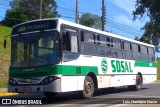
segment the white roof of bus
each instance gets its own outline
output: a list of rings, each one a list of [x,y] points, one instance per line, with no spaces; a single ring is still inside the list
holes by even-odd
[[[62,19],[56,18],[49,18],[45,19],[38,19],[41,20],[58,20],[59,24],[64,24],[75,27],[90,31],[100,34],[108,35],[108,36],[117,38],[128,41],[135,43],[141,44],[146,46],[155,47],[154,45],[149,44],[137,41],[133,39],[128,38],[114,34],[107,32],[102,31],[92,28],[82,25],[67,21]],[[15,27],[25,23],[37,21],[39,20],[31,20],[33,21],[29,21],[13,26],[14,27]]]

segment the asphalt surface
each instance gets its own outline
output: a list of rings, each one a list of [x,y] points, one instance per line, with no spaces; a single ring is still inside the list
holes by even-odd
[[[21,94],[13,96],[0,97],[0,98],[5,99],[12,99],[12,104],[14,105],[12,106],[21,106],[19,107],[26,106],[34,106],[32,105],[21,105],[22,102],[16,102],[19,100],[25,100],[29,101],[31,100],[36,102],[41,105],[36,105],[39,107],[41,106],[42,107],[44,106],[49,107],[76,107],[109,107],[126,107],[131,106],[129,107],[136,106],[147,107],[145,106],[151,107],[149,106],[155,107],[160,106],[160,105],[157,104],[158,103],[160,104],[160,83],[151,83],[153,84],[149,84],[143,85],[142,90],[138,91],[130,91],[125,87],[119,87],[112,90],[106,89],[101,89],[96,92],[95,93],[93,98],[89,99],[82,99],[81,100],[80,95],[78,92],[66,93],[59,94],[55,97],[51,99],[46,98],[42,93],[35,93]],[[13,101],[13,100],[17,100],[15,101]],[[3,106],[5,105],[0,105]],[[9,106],[11,105],[6,105]]]

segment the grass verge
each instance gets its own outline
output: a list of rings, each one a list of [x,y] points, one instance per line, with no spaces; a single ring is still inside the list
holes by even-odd
[[[0,77],[0,88],[7,88],[8,76],[2,76],[4,77]]]

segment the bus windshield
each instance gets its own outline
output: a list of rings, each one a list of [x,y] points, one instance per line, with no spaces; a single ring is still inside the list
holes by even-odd
[[[58,63],[60,58],[59,57],[59,33],[55,31],[50,31],[52,32],[33,33],[16,36],[13,36],[11,39],[12,44],[11,49],[11,67],[32,67],[43,66],[47,65],[54,64]]]

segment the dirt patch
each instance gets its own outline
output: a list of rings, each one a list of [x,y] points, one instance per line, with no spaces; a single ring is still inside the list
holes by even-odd
[[[7,87],[8,75],[8,71],[10,60],[10,56],[8,55],[0,55],[0,88],[4,88],[5,87],[6,88]]]
[[[7,92],[7,88],[0,88],[0,92]]]

